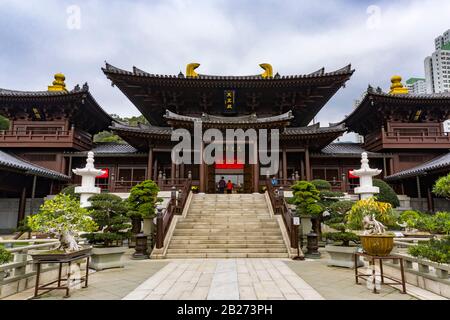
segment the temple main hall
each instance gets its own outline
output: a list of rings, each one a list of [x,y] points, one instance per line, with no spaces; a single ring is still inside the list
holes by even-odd
[[[185,73],[170,75],[154,74],[134,67],[128,71],[106,63],[102,70],[116,91],[120,90],[146,119],[145,123],[130,125],[113,119],[95,99],[86,84],[68,90],[64,74],[56,74],[53,83],[44,91],[23,91],[0,89],[0,114],[9,120],[9,129],[0,132],[0,200],[5,204],[0,211],[0,230],[11,230],[20,221],[38,207],[44,197],[58,193],[64,186],[80,183],[79,177],[72,175],[72,169],[83,167],[88,151],[94,151],[96,167],[104,170],[104,174],[96,178],[96,184],[105,192],[126,193],[135,185],[147,179],[155,180],[163,191],[181,186],[188,177],[201,193],[217,193],[217,183],[223,177],[234,184],[236,193],[262,193],[266,179],[274,177],[287,189],[294,181],[320,179],[329,181],[334,191],[351,194],[360,181],[349,172],[360,166],[361,152],[368,152],[371,166],[383,170],[379,177],[392,185],[398,194],[414,199],[417,206],[423,208],[434,206],[436,200],[431,193],[432,182],[450,169],[450,137],[442,125],[450,117],[450,94],[412,95],[403,85],[399,76],[393,76],[390,90],[369,86],[354,110],[338,123],[317,123],[315,118],[333,96],[349,82],[355,70],[349,65],[333,71],[327,71],[323,68],[307,74],[283,75],[274,72],[270,64],[261,64],[262,73],[248,76],[225,76],[196,73],[200,66],[197,62],[187,65]],[[197,122],[202,122],[203,130],[211,129],[278,129],[280,134],[278,151],[279,169],[272,175],[266,175],[259,162],[251,164],[239,158],[231,162],[208,164],[174,163],[171,158],[172,148],[178,143],[171,138],[173,130],[184,129],[192,133]],[[123,142],[94,143],[94,135],[103,131],[109,131],[120,137]],[[357,142],[341,142],[341,136],[347,132],[355,132],[361,139]],[[259,141],[246,141],[245,148],[258,146]],[[199,154],[206,145],[202,144],[201,148],[189,150]]]

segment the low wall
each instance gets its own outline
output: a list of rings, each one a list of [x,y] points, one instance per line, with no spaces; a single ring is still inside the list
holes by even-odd
[[[9,233],[17,227],[17,223],[19,204],[20,198],[0,198],[0,233]],[[36,198],[33,202],[33,207],[35,212],[43,202],[43,198]],[[26,207],[25,214],[29,216],[30,210],[31,199],[27,199],[26,203]]]
[[[424,211],[428,211],[428,200],[425,198],[411,198],[410,201],[411,207],[413,210]],[[450,201],[442,198],[433,198],[434,206],[435,211],[450,211]]]

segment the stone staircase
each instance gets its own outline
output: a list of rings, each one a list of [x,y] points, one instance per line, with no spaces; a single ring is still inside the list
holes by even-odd
[[[276,219],[270,216],[269,210],[264,194],[194,194],[186,217],[179,220],[169,243],[165,258],[256,258],[267,257],[272,258],[289,257],[288,251],[284,242],[280,228]]]

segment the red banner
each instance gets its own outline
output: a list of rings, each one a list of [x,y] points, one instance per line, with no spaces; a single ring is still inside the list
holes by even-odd
[[[103,174],[96,177],[97,178],[101,179],[105,179],[109,177],[109,169],[107,168],[103,169],[101,169],[103,172]]]

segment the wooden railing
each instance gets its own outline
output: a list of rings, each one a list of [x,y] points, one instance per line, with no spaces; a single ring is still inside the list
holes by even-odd
[[[283,193],[285,188],[281,187],[277,188],[278,187],[273,186],[270,180],[266,180],[266,189],[268,193],[274,213],[275,214],[281,214],[287,231],[289,235],[290,244],[291,248],[297,249],[299,245],[299,235],[298,237],[299,225],[294,223],[294,216],[285,199]]]
[[[368,150],[389,147],[410,148],[415,145],[432,148],[432,147],[439,148],[448,148],[450,144],[450,135],[432,133],[432,134],[421,132],[423,133],[411,134],[403,134],[397,131],[383,131],[367,135],[365,138],[365,148],[370,149]]]
[[[164,240],[169,229],[171,223],[175,214],[181,214],[185,205],[190,192],[192,183],[191,179],[187,179],[179,190],[177,196],[177,188],[173,185],[171,192],[172,192],[170,201],[166,209],[160,207],[157,209],[156,224],[156,231],[155,240],[157,249],[163,248],[164,244]]]
[[[18,147],[25,146],[37,146],[60,145],[65,144],[74,145],[83,148],[90,148],[92,145],[92,136],[84,131],[73,129],[64,131],[60,130],[53,132],[48,132],[48,133],[29,130],[29,131],[12,130],[0,131],[0,146]]]

